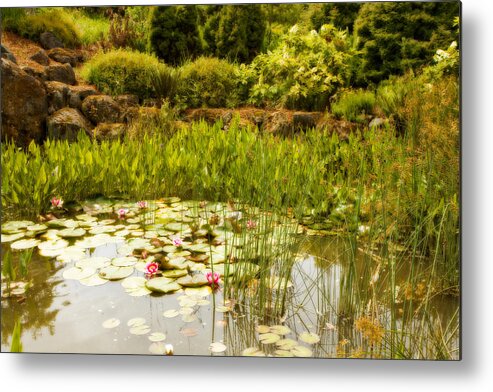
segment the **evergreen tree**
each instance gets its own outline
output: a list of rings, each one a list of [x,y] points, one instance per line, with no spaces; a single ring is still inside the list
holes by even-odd
[[[323,24],[332,24],[339,29],[343,30],[347,29],[351,34],[353,31],[354,23],[358,15],[359,10],[361,7],[361,3],[324,3],[319,11],[314,12],[311,17],[313,27],[318,31]]]
[[[248,4],[246,5],[238,5],[218,6],[209,17],[204,28],[204,39],[207,44],[209,54],[222,58],[226,58],[231,61],[250,62],[260,51],[263,41],[266,27],[264,15],[260,4]]]
[[[201,53],[201,48],[197,23],[198,14],[195,6],[159,6],[154,9],[151,18],[151,30],[149,36],[149,50],[169,64],[177,65],[188,59],[193,58]]]
[[[459,15],[459,2],[430,3],[408,2],[380,2],[363,4],[355,22],[355,31],[359,38],[359,48],[362,52],[363,60],[359,72],[359,83],[377,82],[393,74],[401,74],[410,68],[414,69],[429,63],[437,49],[449,46],[452,41],[457,38],[453,24],[454,17]]]

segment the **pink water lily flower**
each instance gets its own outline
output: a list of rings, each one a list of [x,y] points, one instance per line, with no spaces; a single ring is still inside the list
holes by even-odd
[[[57,208],[62,208],[63,204],[63,200],[61,198],[53,197],[51,200],[52,207]]]
[[[246,225],[247,227],[247,229],[252,230],[256,228],[257,227],[257,223],[256,222],[252,220],[248,220]]]
[[[177,237],[172,240],[173,241],[173,245],[177,247],[181,247],[183,244],[183,240],[181,238]]]
[[[207,272],[205,275],[207,280],[210,285],[214,286],[218,285],[220,277],[220,274],[216,272],[212,273],[213,272]]]
[[[127,212],[128,211],[122,208],[117,211],[117,212],[119,219],[124,219]]]
[[[151,277],[159,272],[159,267],[158,263],[154,262],[148,262],[145,267],[145,271],[146,275],[151,276]]]
[[[140,209],[144,209],[148,207],[146,206],[148,206],[146,201],[139,201],[138,200],[137,205]]]

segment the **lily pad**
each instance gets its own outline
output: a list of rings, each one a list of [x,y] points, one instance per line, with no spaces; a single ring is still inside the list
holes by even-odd
[[[187,307],[182,307],[179,311],[179,312],[181,315],[185,315],[192,314],[194,311],[195,310],[191,307],[185,306]]]
[[[117,280],[125,278],[129,276],[134,272],[134,268],[132,267],[117,267],[112,265],[108,265],[110,266],[103,267],[99,272],[100,277],[110,280]]]
[[[132,327],[129,331],[131,334],[138,335],[144,335],[150,332],[150,328],[148,325],[142,324],[144,325],[140,325]]]
[[[208,284],[207,278],[203,275],[199,274],[199,275],[190,276],[190,275],[185,276],[178,279],[176,282],[182,286],[187,287],[198,287],[203,286]]]
[[[145,286],[150,290],[154,292],[161,293],[167,293],[179,290],[182,287],[172,279],[167,278],[163,277],[159,277],[148,280]]]
[[[64,262],[68,262],[82,259],[86,257],[86,250],[75,246],[68,246],[70,247],[63,248],[57,257],[57,260]]]
[[[59,240],[51,240],[43,242],[38,245],[39,250],[59,250],[67,247],[68,246],[68,242],[67,241],[62,239],[57,239]]]
[[[131,327],[142,326],[140,325],[145,325],[146,321],[144,318],[138,317],[139,318],[134,318],[130,319],[127,323],[127,326]]]
[[[227,306],[216,306],[215,310],[220,313],[224,313],[228,312],[232,310],[231,307]]]
[[[319,342],[320,341],[320,337],[317,334],[308,332],[303,332],[305,333],[302,333],[298,336],[300,340],[306,343],[311,344],[315,344]]]
[[[148,337],[149,340],[153,342],[161,342],[165,340],[166,339],[166,335],[164,333],[158,332],[152,332]]]
[[[182,277],[188,274],[188,271],[185,269],[174,269],[172,270],[167,270],[163,272],[162,271],[162,276],[165,277],[169,278],[173,278],[173,279]]]
[[[120,320],[119,320],[115,318],[110,318],[102,323],[103,328],[110,329],[114,328],[120,325]]]
[[[63,273],[63,278],[69,280],[81,280],[87,278],[88,278],[96,273],[96,270],[93,268],[86,268],[73,267],[66,269]]]
[[[195,288],[186,288],[185,290],[185,294],[188,295],[196,295],[201,297],[205,297],[209,296],[212,292],[212,290],[210,286],[201,286],[203,287]]]
[[[254,357],[265,357],[265,353],[256,347],[250,347],[243,350],[241,355],[243,356]]]
[[[186,315],[182,315],[182,321],[188,323],[189,323],[193,322],[197,320],[197,316],[194,314],[184,314]]]
[[[104,284],[108,282],[108,280],[101,278],[98,274],[94,274],[86,278],[78,280],[82,285],[90,287],[99,286]]]
[[[292,339],[282,339],[278,341],[277,340],[276,345],[278,347],[282,350],[290,350],[298,345],[298,342]]]
[[[256,327],[256,331],[261,334],[269,333],[270,331],[270,327],[265,325],[259,325]]]
[[[38,246],[39,242],[39,240],[33,239],[21,239],[23,240],[18,240],[14,242],[10,245],[12,249],[19,250],[29,249]]]
[[[210,251],[210,245],[202,243],[198,243],[200,244],[193,244],[189,246],[187,246],[187,249],[195,253],[205,253]]]
[[[275,343],[280,340],[280,336],[273,333],[267,333],[263,334],[260,334],[259,336],[259,340],[264,344],[271,344]]]
[[[2,234],[1,237],[1,243],[6,243],[15,241],[25,236],[25,233],[23,232],[19,232],[21,233],[9,234]]]
[[[165,344],[161,342],[153,342],[149,347],[149,352],[156,355],[165,355],[167,352],[166,344]]]
[[[128,277],[121,281],[121,283],[122,287],[127,290],[128,289],[137,289],[137,288],[145,286],[145,285],[147,281],[145,278],[141,277]]]
[[[121,257],[113,258],[110,263],[114,266],[119,267],[129,267],[133,266],[137,263],[138,259],[135,257],[131,256],[127,256],[125,257]]]
[[[78,261],[77,261],[75,265],[80,268],[90,268],[97,269],[102,268],[110,264],[110,259],[106,257],[88,257],[90,258],[85,258]]]
[[[69,228],[61,230],[58,233],[59,236],[63,238],[72,238],[85,236],[86,232],[83,228]]]
[[[31,221],[10,221],[3,224],[2,224],[1,228],[1,232],[3,233],[7,233],[7,234],[21,230],[25,230],[29,226],[35,225],[35,223]]]
[[[94,226],[96,227],[92,227],[89,231],[89,233],[94,235],[99,234],[107,233],[111,233],[116,231],[116,228],[113,226]]]
[[[167,318],[173,318],[179,315],[179,312],[175,309],[170,309],[164,312],[163,311],[163,316]]]
[[[209,347],[209,350],[214,353],[221,353],[227,350],[227,346],[220,342],[213,342],[215,343],[211,343]]]
[[[193,337],[197,335],[198,335],[198,330],[195,328],[184,328],[180,330],[180,332],[183,336],[188,337]]]
[[[290,333],[291,333],[291,329],[289,327],[281,325],[270,326],[270,332],[274,333],[278,335],[286,335]]]
[[[34,225],[29,226],[26,228],[28,232],[29,231],[38,233],[39,232],[43,232],[47,230],[48,228],[46,225],[42,224],[36,224]]]
[[[293,357],[296,355],[290,351],[281,349],[279,349],[274,351],[274,355],[277,357]]]
[[[292,354],[296,357],[310,357],[313,355],[312,351],[308,348],[304,346],[299,345],[299,346],[294,347],[291,351]]]

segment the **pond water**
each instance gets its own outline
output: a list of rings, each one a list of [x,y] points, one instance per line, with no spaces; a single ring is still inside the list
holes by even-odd
[[[386,266],[374,261],[378,274],[371,270],[370,275],[375,281],[368,299],[362,299],[353,287],[348,288],[348,276],[354,276],[351,284],[357,286],[367,273],[368,252],[344,240],[333,237],[319,237],[300,234],[289,219],[285,220],[244,208],[233,208],[225,204],[208,204],[171,200],[148,202],[143,210],[132,203],[97,200],[81,204],[83,209],[41,226],[30,227],[3,225],[2,259],[11,251],[15,260],[23,251],[9,248],[34,248],[26,277],[16,279],[31,283],[26,290],[8,291],[4,275],[2,281],[1,351],[9,351],[15,323],[20,320],[22,327],[21,341],[25,352],[130,354],[162,354],[171,350],[174,355],[230,355],[322,357],[352,356],[357,348],[365,345],[360,330],[355,329],[355,313],[362,314],[358,303],[366,303],[378,313],[382,331],[406,325],[406,334],[423,323],[417,312],[414,320],[405,320],[405,314],[396,318],[396,325],[391,325],[387,298],[389,294]],[[165,294],[149,290],[144,284],[160,278],[145,275],[145,266],[153,260],[158,261],[163,272],[180,271],[196,277],[197,282],[185,281],[176,291],[168,284],[160,287],[170,291]],[[458,301],[457,297],[435,296],[427,305],[427,314],[431,315],[430,326],[440,324],[444,329],[455,320]],[[237,268],[231,273],[224,263],[270,265],[268,271],[247,273]],[[210,259],[223,277],[214,291],[204,277],[211,268]],[[410,266],[404,263],[396,273],[396,282],[405,282]],[[267,273],[270,289],[255,289]],[[369,356],[367,348],[364,356],[387,357],[387,350],[377,350]],[[283,305],[270,312],[264,311],[281,297]],[[276,269],[287,265],[289,269],[284,279]],[[283,259],[284,263],[265,264],[265,259]],[[451,347],[458,347],[458,337],[455,333],[450,342]],[[225,274],[232,277],[231,287],[225,287]],[[25,234],[13,241],[8,237],[20,233]],[[115,217],[120,209],[126,209],[120,219]],[[234,285],[244,277],[247,285]],[[357,301],[348,301],[347,296],[358,296]],[[284,250],[271,254],[271,248]],[[28,243],[33,237],[40,242]]]

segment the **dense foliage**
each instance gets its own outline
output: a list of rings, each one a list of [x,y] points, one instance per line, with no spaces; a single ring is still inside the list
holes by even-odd
[[[429,63],[436,50],[447,46],[457,38],[454,26],[454,16],[458,15],[459,2],[436,2],[432,3],[404,2],[375,2],[362,5],[355,23],[355,28],[363,58],[359,72],[359,82],[365,84],[369,82],[378,82],[394,74],[401,74],[410,69],[416,69]]]
[[[183,63],[185,60],[196,57],[201,51],[201,48],[197,24],[198,15],[196,6],[161,6],[155,8],[152,13],[150,21],[149,50],[168,63],[175,65]]]
[[[110,95],[127,94],[134,94],[143,99],[156,95],[152,80],[156,69],[166,72],[169,68],[153,56],[137,52],[120,49],[98,54],[85,64],[82,72],[85,79],[91,83],[96,85],[99,90]]]
[[[351,65],[354,55],[345,33],[337,30],[332,25],[323,25],[319,32],[314,31],[305,35],[296,24],[283,38],[277,50],[256,56],[251,66],[255,77],[255,83],[252,88],[249,100],[256,105],[279,106],[289,108],[312,110],[321,110],[328,106],[329,98],[338,88],[347,84],[351,75]]]
[[[221,58],[225,58],[231,61],[250,62],[260,51],[263,41],[266,27],[265,18],[261,5],[257,4],[249,4],[245,5],[232,5],[225,8],[216,6],[207,21],[204,30],[204,39],[207,45],[207,49],[210,54]]]
[[[240,99],[239,82],[239,67],[232,64],[226,61],[211,57],[201,57],[196,60],[186,64],[180,68],[181,81],[178,93],[178,101],[189,107],[234,107],[238,105]]]

